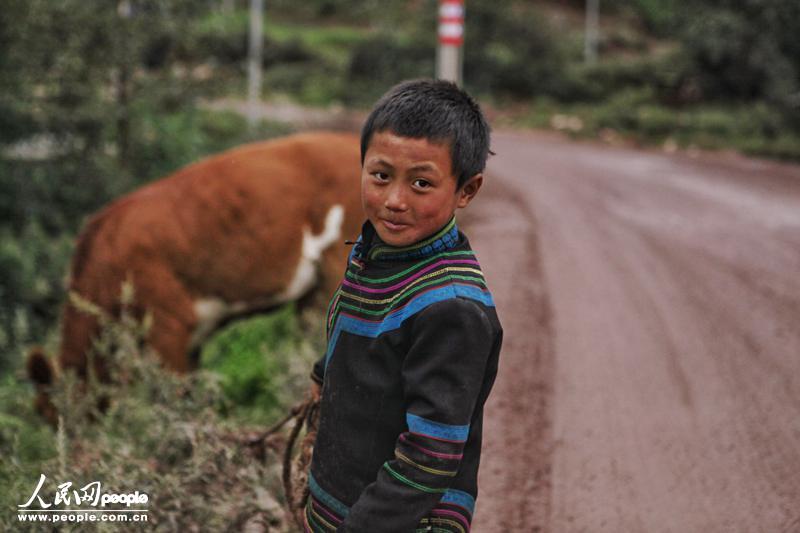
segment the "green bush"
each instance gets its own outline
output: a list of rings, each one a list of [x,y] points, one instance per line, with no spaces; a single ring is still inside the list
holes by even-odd
[[[800,162],[800,135],[793,132],[784,132],[773,138],[765,138],[753,137],[742,139],[736,146],[738,149],[747,154],[786,160],[796,162]]]
[[[339,69],[346,67],[348,59],[354,47],[368,37],[371,31],[365,28],[346,25],[332,25],[318,26],[303,24],[280,22],[268,20],[265,25],[265,34],[269,42],[279,46],[267,46],[264,54],[277,56],[268,64],[274,64],[282,61],[293,62],[304,61],[314,59],[321,59]]]
[[[346,79],[341,96],[346,104],[368,106],[372,104],[392,85],[409,78],[432,77],[435,72],[434,46],[432,42],[424,42],[413,40],[404,41],[393,36],[380,34],[369,38],[357,45],[352,53],[346,75]]]
[[[226,63],[234,63],[246,59],[248,47],[249,20],[247,11],[241,10],[230,13],[213,12],[191,24],[188,29],[188,34],[180,45],[179,56],[184,59],[200,60],[206,58],[213,58]]]
[[[754,0],[743,3],[730,0],[708,0],[685,10],[683,14],[682,42],[693,62],[693,75],[707,100],[730,100],[749,101],[764,99],[778,105],[797,119],[800,109],[796,96],[800,90],[800,43],[797,38],[800,28],[800,4],[792,0]]]
[[[668,38],[677,26],[681,12],[686,7],[681,5],[675,0],[631,0],[634,8],[648,29],[657,35]]]
[[[588,123],[596,129],[605,128],[628,132],[638,130],[641,125],[641,118],[640,109],[651,102],[653,97],[652,89],[629,89],[620,91],[601,105],[594,108],[594,112],[590,115]]]
[[[528,4],[520,2],[499,3],[491,0],[479,0],[468,3],[465,30],[464,61],[464,76],[469,88],[478,92],[489,93],[496,97],[527,98],[534,95],[552,94],[560,83],[564,62],[564,51],[538,11]]]
[[[307,65],[301,66],[289,64],[277,64],[266,71],[264,75],[264,81],[271,96],[278,95],[287,95],[297,102],[309,105],[323,106],[339,99],[341,88],[343,84],[341,72],[321,61],[316,61],[316,68],[309,70]]]
[[[293,0],[270,0],[268,5],[270,10],[278,16],[299,20],[317,20],[323,22],[334,20],[345,20],[349,22],[368,23],[381,15],[381,13],[391,8],[392,3],[382,2],[378,0],[307,0],[300,2]]]
[[[42,342],[57,319],[60,311],[60,303],[64,295],[63,279],[67,261],[74,244],[67,233],[53,237],[46,234],[34,218],[24,226],[17,236],[7,228],[0,228],[0,272],[4,272],[0,279],[0,354],[0,373],[15,369],[21,364],[21,347],[35,341]]]
[[[687,61],[680,49],[669,49],[659,53],[631,58],[614,58],[591,64],[581,62],[567,64],[561,76],[555,81],[548,95],[563,102],[599,102],[617,97],[617,93],[633,90],[649,90],[651,97],[655,100],[666,102],[676,101],[681,98]]]

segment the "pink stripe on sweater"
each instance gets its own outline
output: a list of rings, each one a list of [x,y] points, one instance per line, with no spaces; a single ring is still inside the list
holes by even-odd
[[[400,434],[400,440],[419,450],[427,455],[433,456],[438,458],[449,459],[461,459],[463,456],[463,454],[451,454],[436,452],[423,447],[407,439],[405,434]]]
[[[323,513],[332,520],[337,523],[341,523],[342,519],[333,514],[321,505],[316,499],[312,497],[312,505],[319,511]]]
[[[437,437],[430,435],[422,433],[408,431],[409,434],[425,438],[442,442],[452,443],[457,444],[463,444],[467,441],[463,440],[458,440],[446,439],[441,437]]]
[[[455,518],[462,523],[465,527],[466,531],[470,531],[470,525],[466,518],[461,514],[457,512],[448,510],[434,508],[430,513],[441,516],[450,516]]]
[[[346,279],[342,281],[342,284],[369,293],[386,293],[406,285],[442,264],[455,264],[457,263],[478,265],[478,262],[474,260],[441,260],[421,270],[412,276],[392,286],[380,289],[375,289],[362,286],[351,282]]]

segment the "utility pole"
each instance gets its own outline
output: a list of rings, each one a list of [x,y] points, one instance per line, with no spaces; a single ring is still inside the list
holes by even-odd
[[[598,28],[599,20],[599,0],[586,0],[586,7],[585,43],[584,54],[584,58],[586,63],[593,63],[597,61],[598,38],[599,32]]]
[[[437,51],[437,78],[452,81],[459,85],[462,84],[464,27],[464,0],[439,0],[439,24],[438,28],[439,44]]]
[[[248,113],[247,120],[251,129],[255,127],[257,120],[258,105],[260,101],[262,77],[263,25],[263,0],[250,0],[250,17],[249,40],[248,63]]]
[[[122,0],[117,3],[117,14],[123,19],[122,28],[118,33],[121,45],[120,49],[121,55],[116,58],[117,67],[115,76],[117,113],[116,122],[117,146],[117,159],[120,166],[126,171],[130,170],[131,162],[131,70],[130,50],[131,46],[131,27],[130,20],[133,16],[133,9],[130,0]]]

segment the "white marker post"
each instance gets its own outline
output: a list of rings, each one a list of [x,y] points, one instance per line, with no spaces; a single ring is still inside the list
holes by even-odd
[[[594,63],[597,61],[599,32],[599,0],[587,0],[586,5],[585,34],[584,58],[586,63]]]
[[[263,41],[263,0],[251,0],[250,5],[250,23],[248,57],[248,124],[252,130],[257,123],[258,106],[260,102],[261,92],[261,76]]]
[[[439,9],[439,24],[438,28],[439,44],[437,52],[437,78],[452,81],[461,86],[462,81],[462,48],[464,40],[464,0],[440,0]]]

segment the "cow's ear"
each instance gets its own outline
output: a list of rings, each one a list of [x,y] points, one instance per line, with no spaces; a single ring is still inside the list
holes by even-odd
[[[53,381],[53,368],[43,349],[37,346],[31,349],[28,355],[27,362],[27,371],[30,378],[36,385],[50,385]]]

